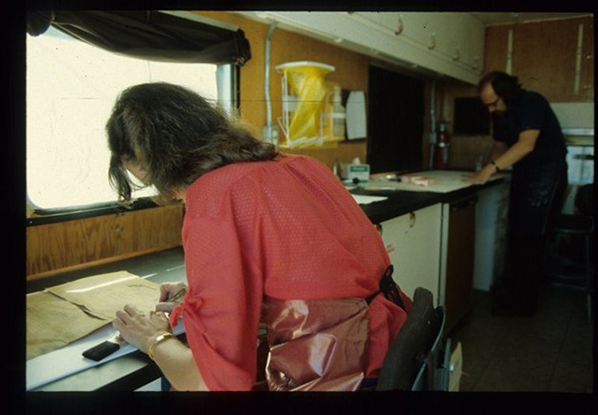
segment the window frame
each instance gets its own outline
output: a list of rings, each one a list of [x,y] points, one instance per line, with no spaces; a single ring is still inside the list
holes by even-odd
[[[26,218],[26,226],[33,226],[101,216],[135,211],[145,209],[159,207],[160,205],[153,201],[152,197],[145,196],[134,199],[131,205],[125,206],[116,200],[109,202],[101,202],[97,203],[56,208],[43,208],[36,205],[30,200],[27,187],[25,190],[26,198],[26,202],[29,212]],[[217,65],[218,100],[221,102],[229,101],[230,105],[225,107],[226,112],[232,117],[239,113],[240,105],[240,70],[239,66],[232,64],[225,64]],[[223,75],[228,75],[229,83],[223,84],[224,80]]]

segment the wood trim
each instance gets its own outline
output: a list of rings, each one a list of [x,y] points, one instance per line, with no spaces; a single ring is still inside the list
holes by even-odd
[[[172,205],[83,219],[37,226],[27,228],[27,280],[38,278],[73,269],[154,251],[171,248],[182,244],[181,231],[183,216],[183,205]]]
[[[138,251],[93,261],[43,272],[27,276],[27,281],[31,281],[54,276],[73,271],[81,270],[95,266],[102,265],[134,257],[161,251],[180,246],[180,244],[173,244],[175,245],[152,248],[142,251]]]

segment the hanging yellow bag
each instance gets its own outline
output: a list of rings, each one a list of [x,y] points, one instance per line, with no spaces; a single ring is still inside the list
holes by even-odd
[[[316,138],[320,136],[320,116],[330,89],[323,77],[335,70],[333,66],[315,62],[306,62],[292,62],[279,65],[275,68],[283,75],[283,100],[289,98],[285,95],[285,81],[288,85],[291,91],[286,91],[297,98],[297,104],[290,117],[288,126],[282,126],[287,137],[287,146],[292,147],[295,141]]]

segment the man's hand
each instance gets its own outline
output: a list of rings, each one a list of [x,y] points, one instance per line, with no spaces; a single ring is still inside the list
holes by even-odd
[[[463,181],[475,184],[483,184],[487,182],[495,171],[495,167],[491,165],[487,165],[481,170],[475,174],[464,175]]]

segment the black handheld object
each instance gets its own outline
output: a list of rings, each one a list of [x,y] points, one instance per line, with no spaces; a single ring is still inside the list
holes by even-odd
[[[125,341],[118,335],[113,339],[104,341],[104,342],[84,351],[82,354],[84,357],[92,360],[97,362],[105,358],[120,349],[121,345]],[[168,297],[168,301],[177,301],[181,298],[186,294],[186,289],[184,288],[175,293],[172,297]]]
[[[103,359],[111,354],[115,352],[120,349],[120,344],[107,340],[102,343],[91,348],[83,352],[82,355],[87,358],[95,361],[99,361]]]

